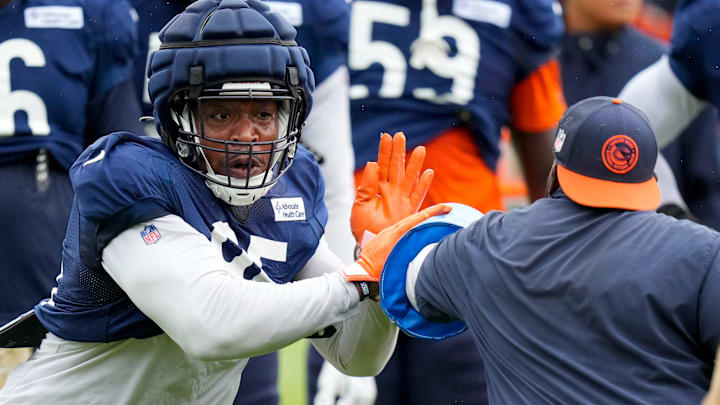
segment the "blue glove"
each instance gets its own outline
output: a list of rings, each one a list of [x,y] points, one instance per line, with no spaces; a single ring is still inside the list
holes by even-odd
[[[390,253],[384,267],[380,280],[380,290],[381,304],[386,314],[399,328],[412,337],[438,340],[447,338],[463,332],[467,327],[464,322],[458,321],[447,323],[432,323],[423,318],[413,307],[407,297],[405,290],[408,265],[426,245],[438,242],[445,237],[481,218],[483,214],[471,207],[462,204],[452,203],[446,203],[453,208],[450,213],[429,218],[414,227],[399,240]]]

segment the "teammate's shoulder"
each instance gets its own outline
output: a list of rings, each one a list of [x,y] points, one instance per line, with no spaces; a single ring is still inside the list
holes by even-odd
[[[720,25],[720,19],[718,19],[718,15],[720,15],[720,2],[716,0],[685,0],[679,4],[675,11],[674,16],[677,25],[682,25],[690,23],[699,27],[702,26],[715,26]]]
[[[495,2],[508,4],[511,8],[512,14],[510,21],[511,27],[520,34],[525,41],[535,47],[541,49],[550,49],[556,47],[561,39],[563,34],[563,24],[560,7],[557,1],[553,0],[492,0]]]
[[[292,168],[295,169],[295,172],[304,175],[311,173],[316,174],[319,172],[319,167],[316,158],[315,154],[302,145],[298,145],[297,151],[296,151]]]
[[[331,23],[337,19],[349,15],[350,6],[346,0],[294,0],[293,2],[299,3],[303,9],[304,19],[307,25],[315,25],[322,29],[322,24]]]
[[[145,199],[167,200],[168,190],[173,167],[180,163],[159,140],[147,137],[134,135],[126,132],[116,132],[100,138],[83,152],[70,169],[70,177],[83,215],[96,218],[107,217],[138,201]]]
[[[128,58],[134,56],[137,37],[137,24],[138,18],[137,13],[127,0],[73,0],[83,7],[85,15],[86,27],[90,41],[100,47],[111,47],[111,55],[122,58]]]
[[[293,161],[292,165],[286,173],[280,180],[280,183],[274,187],[268,192],[268,196],[275,197],[281,196],[289,189],[296,190],[311,199],[317,199],[317,196],[324,194],[324,183],[319,168],[318,164],[312,152],[301,145],[298,145]]]
[[[675,51],[678,48],[690,48],[697,47],[699,42],[709,39],[720,39],[718,35],[709,35],[720,27],[720,1],[714,0],[687,0],[679,5],[676,10],[674,17],[673,35],[671,41],[671,46]],[[720,44],[713,44],[720,47]]]

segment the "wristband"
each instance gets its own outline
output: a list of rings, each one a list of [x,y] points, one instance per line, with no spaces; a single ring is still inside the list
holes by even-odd
[[[358,292],[360,293],[360,301],[363,301],[366,297],[370,296],[370,289],[366,281],[361,281],[359,282],[354,282],[355,285],[359,288]]]

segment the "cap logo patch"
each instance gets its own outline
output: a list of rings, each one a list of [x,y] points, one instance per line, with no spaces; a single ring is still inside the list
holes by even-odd
[[[564,130],[560,128],[555,139],[554,145],[554,149],[555,153],[559,153],[561,151],[564,144],[566,138],[566,134]]]
[[[615,135],[606,141],[602,150],[602,160],[605,167],[613,173],[622,174],[626,173],[633,169],[637,163],[639,153],[637,144],[633,139],[625,135]]]

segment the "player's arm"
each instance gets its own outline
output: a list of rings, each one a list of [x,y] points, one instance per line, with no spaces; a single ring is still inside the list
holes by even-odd
[[[358,303],[362,297],[356,285],[346,281],[350,274],[377,282],[382,267],[392,247],[405,232],[429,217],[449,212],[449,207],[437,205],[419,212],[380,232],[375,239],[369,242],[356,262],[342,269],[345,275],[338,271],[321,276],[281,285],[248,281],[243,278],[244,269],[225,262],[222,254],[208,239],[176,215],[168,215],[132,226],[112,239],[102,252],[102,266],[140,310],[151,319],[187,353],[202,360],[218,360],[250,357],[278,350],[329,325],[341,322],[359,314]],[[150,224],[155,226],[160,236],[155,243],[147,244],[140,233]]]
[[[547,62],[531,73],[514,87],[510,98],[511,118],[511,129],[515,146],[521,161],[531,202],[544,196],[546,179],[553,161],[552,147],[557,123],[566,108],[560,78],[558,62],[554,59]]]
[[[637,74],[629,81],[618,97],[640,109],[647,117],[650,122],[658,140],[658,147],[661,149],[669,144],[680,135],[685,128],[689,125],[706,106],[707,102],[696,97],[686,88],[672,70],[667,56],[663,56],[660,60]]]
[[[398,331],[397,327],[385,316],[379,304],[369,299],[364,299],[359,305],[359,315],[334,325],[336,331],[330,338],[315,338],[309,340],[321,354],[325,358],[337,369],[347,375],[375,375],[380,372],[389,359],[394,349]],[[321,276],[327,273],[336,273],[343,265],[339,258],[331,252],[323,236],[316,252],[296,277],[297,281]]]
[[[147,245],[140,234],[147,222],[133,226],[116,236],[103,251],[102,264],[105,269],[141,311],[160,326],[186,353],[203,360],[217,360],[243,358],[275,351],[317,331],[328,325],[341,322],[360,313],[358,292],[352,284],[345,281],[340,272],[282,285],[249,281],[242,277],[243,269],[233,269],[207,238],[175,215],[168,215],[151,221],[162,237],[155,243]]]

